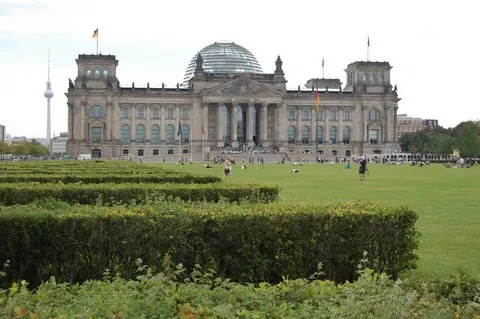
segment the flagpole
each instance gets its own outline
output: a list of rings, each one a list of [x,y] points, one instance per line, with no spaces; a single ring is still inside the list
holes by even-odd
[[[97,32],[97,37],[96,38],[97,42],[96,40],[97,44],[96,42],[97,47],[97,51],[96,49],[97,53],[96,53],[98,56],[99,49],[98,51],[99,43],[99,36]],[[97,25],[97,29],[98,31],[98,27]]]
[[[322,79],[324,79],[324,58],[322,58]]]
[[[367,63],[369,60],[369,53],[370,43],[369,38],[368,36],[367,45]]]

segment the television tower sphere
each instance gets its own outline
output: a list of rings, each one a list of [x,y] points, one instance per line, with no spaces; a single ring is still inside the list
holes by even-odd
[[[50,84],[51,83],[47,82],[47,88],[44,92],[44,94],[45,98],[50,99],[52,98],[54,94],[50,86]]]

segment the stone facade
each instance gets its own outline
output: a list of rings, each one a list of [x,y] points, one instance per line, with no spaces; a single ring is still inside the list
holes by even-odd
[[[78,72],[76,79],[70,82],[66,95],[68,99],[68,132],[67,153],[75,158],[80,154],[91,153],[92,157],[115,158],[126,156],[162,157],[166,156],[208,158],[226,146],[234,148],[251,147],[273,148],[280,152],[306,152],[314,153],[317,148],[324,156],[354,156],[360,154],[391,153],[399,150],[397,139],[397,112],[399,99],[390,82],[390,66],[388,62],[354,62],[347,66],[347,83],[344,89],[319,88],[320,108],[317,114],[315,102],[315,88],[307,89],[287,90],[281,59],[277,57],[275,72],[270,74],[234,73],[208,73],[203,71],[201,55],[197,55],[195,73],[186,87],[166,88],[134,87],[120,87],[116,74],[117,61],[114,55],[79,55],[77,60]]]

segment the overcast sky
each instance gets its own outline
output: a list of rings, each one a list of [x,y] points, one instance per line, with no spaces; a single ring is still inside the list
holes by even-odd
[[[169,88],[181,83],[190,60],[201,48],[221,40],[230,40],[246,48],[255,55],[265,73],[274,73],[276,56],[281,55],[288,88],[304,85],[308,79],[322,76],[321,61],[325,59],[325,78],[339,78],[345,84],[345,68],[349,63],[367,60],[367,37],[370,37],[370,61],[387,61],[392,65],[391,82],[398,87],[400,113],[415,117],[438,119],[441,126],[452,127],[463,121],[480,119],[480,105],[475,77],[480,76],[479,1],[409,0],[398,1],[380,0],[305,1],[257,0],[230,1],[214,0],[118,1],[96,0],[69,1],[65,0],[0,0],[0,122],[11,136],[46,137],[47,102],[43,95],[47,78],[47,56],[50,49],[52,87],[55,94],[51,101],[52,133],[67,132],[67,109],[65,93],[68,87],[68,78],[75,79],[77,72],[75,60],[79,54],[92,54],[96,52],[96,40],[91,38],[94,30],[99,27],[99,51],[103,54],[115,54],[119,62],[117,75],[122,86],[141,85],[161,86],[162,82]]]

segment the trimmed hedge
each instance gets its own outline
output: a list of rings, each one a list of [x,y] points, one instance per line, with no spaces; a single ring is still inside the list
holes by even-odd
[[[178,174],[165,173],[161,172],[157,175],[140,173],[134,175],[131,173],[127,175],[127,174],[116,172],[109,172],[106,174],[93,173],[61,174],[55,174],[7,175],[0,175],[0,183],[20,183],[31,182],[48,183],[61,182],[66,184],[71,183],[79,183],[79,182],[88,184],[103,183],[195,183],[200,184],[215,183],[222,182],[221,178],[216,176],[200,175],[194,175],[186,173]]]
[[[222,199],[231,202],[246,200],[268,202],[276,200],[280,191],[279,187],[253,184],[220,183],[202,184],[142,184],[132,183],[114,184],[110,183],[94,184],[65,184],[61,183],[53,184],[19,183],[13,184],[0,184],[0,204],[5,205],[25,204],[42,198],[51,198],[70,203],[89,204],[94,204],[100,201],[105,204],[126,203],[134,202],[141,203],[158,198],[178,198],[185,201],[206,201],[217,202]]]
[[[57,205],[4,207],[0,211],[0,256],[11,261],[8,271],[9,280],[25,279],[35,285],[54,275],[59,281],[80,282],[89,279],[100,279],[105,270],[109,269],[127,279],[135,276],[135,259],[140,258],[155,271],[161,269],[164,256],[169,253],[174,264],[182,263],[189,272],[198,263],[205,269],[214,269],[219,276],[241,282],[279,282],[283,278],[306,278],[316,272],[319,262],[323,264],[322,270],[327,278],[340,282],[355,279],[357,266],[366,250],[368,262],[366,266],[380,272],[385,272],[395,278],[401,272],[415,267],[416,256],[413,251],[417,248],[419,235],[414,226],[418,215],[407,207],[387,206],[370,203],[308,204],[246,204],[234,205],[226,203],[211,204],[203,202],[188,203],[159,201],[148,206],[122,207]]]

